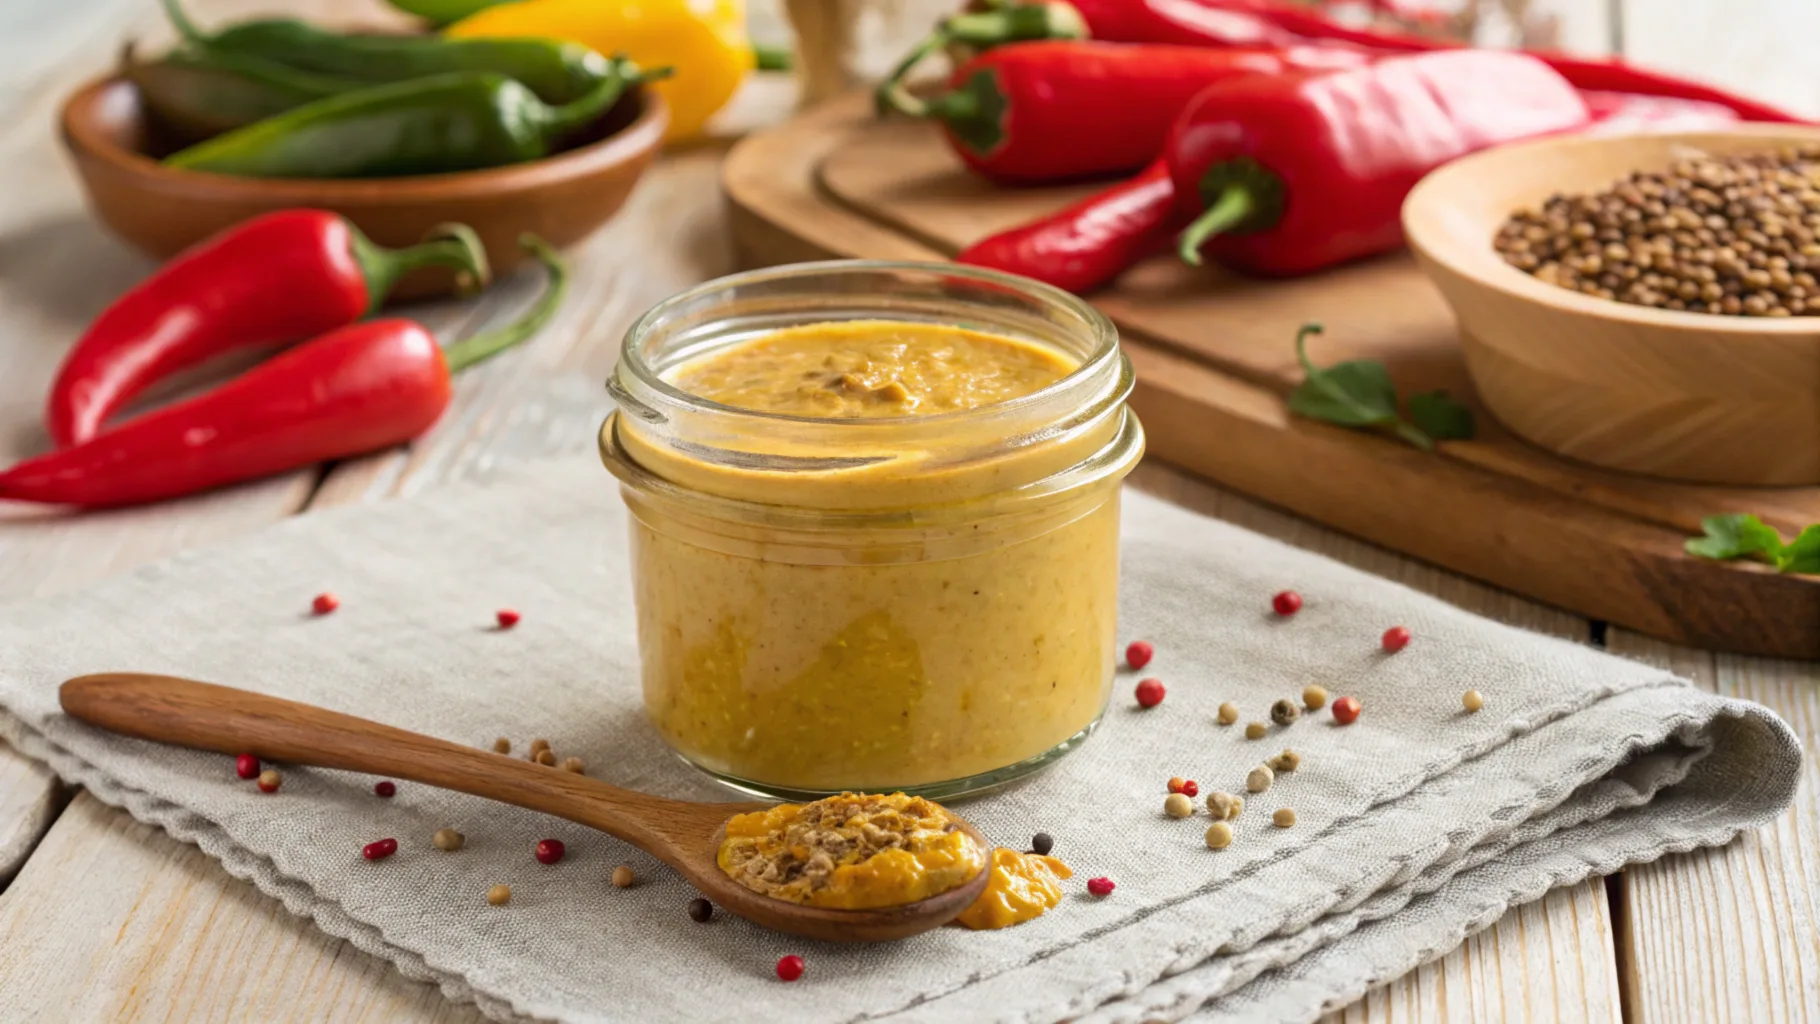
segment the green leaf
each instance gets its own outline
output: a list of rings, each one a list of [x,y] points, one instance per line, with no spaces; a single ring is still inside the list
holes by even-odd
[[[1703,536],[1689,539],[1683,544],[1687,553],[1701,557],[1724,560],[1759,554],[1778,564],[1783,547],[1780,535],[1756,516],[1748,514],[1730,514],[1704,517],[1702,521]],[[1814,531],[1811,527],[1804,534]]]
[[[1413,395],[1409,402],[1410,419],[1427,435],[1438,440],[1471,439],[1475,433],[1475,423],[1472,411],[1441,390]]]
[[[1349,361],[1326,368],[1315,367],[1306,354],[1306,337],[1322,331],[1320,324],[1306,324],[1298,332],[1296,339],[1297,355],[1305,374],[1304,381],[1290,394],[1289,407],[1296,414],[1345,426],[1386,426],[1398,422],[1395,389],[1383,364],[1372,361]]]
[[[1781,549],[1775,556],[1775,563],[1779,572],[1820,575],[1820,523],[1807,526],[1791,543]]]

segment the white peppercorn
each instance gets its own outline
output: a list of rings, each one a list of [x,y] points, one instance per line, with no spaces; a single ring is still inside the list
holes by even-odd
[[[1271,768],[1264,765],[1260,765],[1249,772],[1246,779],[1246,786],[1248,791],[1254,794],[1265,792],[1273,783],[1275,776]]]
[[[1208,795],[1206,802],[1211,816],[1219,820],[1232,820],[1237,818],[1243,809],[1245,802],[1242,797],[1221,791],[1214,791]]]
[[[1266,761],[1266,765],[1274,772],[1294,772],[1300,765],[1300,755],[1292,749],[1286,749]]]
[[[1180,792],[1169,794],[1164,803],[1164,811],[1170,818],[1185,818],[1191,816],[1194,812],[1194,805],[1192,799]]]
[[[1226,848],[1232,843],[1233,833],[1231,826],[1222,820],[1211,825],[1205,833],[1205,843],[1209,848],[1217,850]]]

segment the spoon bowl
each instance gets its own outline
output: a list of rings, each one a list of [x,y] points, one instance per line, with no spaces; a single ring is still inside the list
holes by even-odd
[[[320,708],[237,689],[175,677],[134,673],[109,673],[72,678],[59,688],[63,711],[86,723],[121,735],[232,755],[249,752],[265,760],[382,775],[462,792],[554,815],[605,832],[644,850],[678,871],[713,903],[761,927],[827,942],[871,942],[901,939],[949,923],[978,897],[989,881],[987,869],[956,889],[900,906],[862,910],[819,908],[783,901],[747,889],[721,870],[716,859],[729,817],[776,806],[758,802],[702,803],[669,799],[615,787],[580,774],[426,736]],[[985,850],[989,848],[977,828],[956,816],[955,820]]]

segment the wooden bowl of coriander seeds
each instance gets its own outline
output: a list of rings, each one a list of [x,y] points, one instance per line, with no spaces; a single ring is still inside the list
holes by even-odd
[[[1561,455],[1601,467],[1689,482],[1768,486],[1820,485],[1820,129],[1788,125],[1744,125],[1718,132],[1548,139],[1507,146],[1455,161],[1423,179],[1407,198],[1402,215],[1409,245],[1456,315],[1468,369],[1487,409],[1521,438]]]

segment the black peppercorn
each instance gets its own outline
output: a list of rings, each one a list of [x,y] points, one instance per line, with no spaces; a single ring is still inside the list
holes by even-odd
[[[1040,855],[1048,855],[1053,848],[1054,840],[1052,836],[1047,833],[1039,832],[1032,837],[1031,846],[1031,852]]]
[[[701,923],[709,922],[713,913],[713,905],[706,898],[696,897],[689,902],[687,910],[690,917],[695,921]]]

